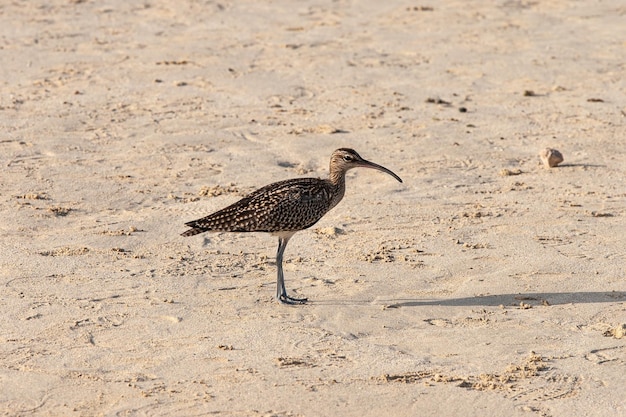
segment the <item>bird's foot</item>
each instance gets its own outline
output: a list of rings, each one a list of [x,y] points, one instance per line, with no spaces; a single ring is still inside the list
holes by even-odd
[[[308,298],[297,298],[291,297],[286,294],[282,294],[278,297],[278,301],[284,304],[294,305],[298,305],[305,304],[308,300]]]

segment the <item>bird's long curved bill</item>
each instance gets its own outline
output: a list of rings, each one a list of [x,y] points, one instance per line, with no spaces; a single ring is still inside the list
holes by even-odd
[[[403,182],[401,178],[393,172],[390,170],[382,166],[372,162],[365,160],[363,160],[360,165],[362,167],[375,169],[388,174],[393,177],[398,181],[401,183]]]

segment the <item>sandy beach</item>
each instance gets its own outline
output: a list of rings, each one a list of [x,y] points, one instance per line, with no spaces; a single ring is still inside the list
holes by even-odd
[[[349,1],[188,1],[54,0],[6,3],[0,6],[0,127],[0,309],[0,416],[519,416],[626,416],[626,5],[621,1]],[[286,286],[291,295],[309,297],[307,305],[287,306],[275,302],[277,238],[263,233],[220,233],[181,237],[185,223],[221,209],[263,185],[294,177],[327,177],[330,153],[341,147],[355,148],[363,157],[395,171],[403,183],[375,170],[350,170],[344,200],[313,227],[292,237],[285,254]],[[548,147],[560,150],[565,160],[555,168],[544,167],[538,153]]]

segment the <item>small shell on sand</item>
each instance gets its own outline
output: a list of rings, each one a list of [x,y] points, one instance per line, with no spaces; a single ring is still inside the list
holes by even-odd
[[[545,166],[548,168],[556,167],[559,164],[564,161],[562,154],[558,150],[550,148],[546,148],[540,153],[540,157]]]

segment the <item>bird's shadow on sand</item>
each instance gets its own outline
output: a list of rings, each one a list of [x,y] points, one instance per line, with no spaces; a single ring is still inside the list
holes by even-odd
[[[521,302],[530,305],[557,305],[591,303],[602,303],[626,301],[626,292],[622,291],[611,291],[609,292],[587,292],[531,293],[501,294],[480,296],[445,299],[403,300],[389,300],[385,303],[388,308],[414,307],[427,306],[501,306],[520,305]]]
[[[330,300],[313,302],[318,305],[329,304],[381,304],[388,308],[435,306],[468,306],[518,306],[522,303],[529,305],[542,305],[546,306],[572,304],[621,302],[626,301],[626,291],[608,291],[606,292],[569,292],[519,293],[501,294],[467,297],[443,299],[389,299],[379,298],[373,301],[353,302],[346,300]]]

